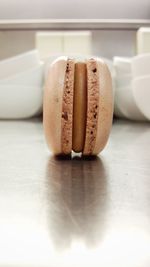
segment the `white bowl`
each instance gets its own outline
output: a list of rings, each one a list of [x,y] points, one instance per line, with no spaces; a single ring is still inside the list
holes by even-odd
[[[6,78],[10,76],[12,76],[21,72],[23,72],[29,69],[39,65],[39,63],[40,65],[39,54],[37,50],[33,50],[10,58],[0,61],[0,79],[2,79]]]
[[[14,85],[0,84],[0,119],[21,119],[31,117],[38,114],[42,107],[42,105],[43,93],[41,88],[28,86]]]
[[[136,103],[136,104],[140,110],[149,121],[150,119],[150,75],[147,76],[139,77],[135,79],[134,78],[132,84],[133,92],[133,96]]]
[[[118,88],[123,87],[127,87],[131,86],[132,79],[132,75],[130,74],[126,74],[128,75],[120,75],[116,76],[115,83],[115,84],[117,88],[120,87]]]
[[[132,88],[130,87],[119,87],[121,88],[116,88],[115,98],[115,102],[117,107],[118,113],[114,115],[122,117],[133,120],[146,120],[146,118],[142,113],[136,104],[133,95]],[[120,115],[121,113],[121,116]]]
[[[114,115],[117,117],[121,118],[125,118],[125,116],[120,109],[120,107],[118,105],[118,99],[117,98],[119,97],[116,97],[117,90],[117,88],[115,92],[114,105]]]
[[[120,76],[128,74],[131,75],[131,58],[121,57],[114,57],[113,59],[113,63],[117,77],[118,75]]]
[[[150,53],[148,54],[144,54],[133,57],[131,65],[132,65],[132,72],[133,78],[135,78],[141,76],[150,75]]]
[[[13,76],[9,77],[6,79],[1,79],[0,81],[0,85],[3,84],[12,84],[24,86],[34,86],[41,87],[43,86],[44,74],[44,64],[42,63],[40,63],[40,65],[33,68],[17,74]]]

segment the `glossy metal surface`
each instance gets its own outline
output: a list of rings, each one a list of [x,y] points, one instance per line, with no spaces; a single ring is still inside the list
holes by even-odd
[[[150,135],[150,125],[146,123],[134,123],[115,121],[109,142],[101,157],[85,160],[75,156],[71,159],[57,159],[50,155],[45,144],[41,122],[37,120],[29,121],[0,121],[0,266],[14,266],[69,267],[95,267],[99,266],[108,267],[150,267],[150,261]]]

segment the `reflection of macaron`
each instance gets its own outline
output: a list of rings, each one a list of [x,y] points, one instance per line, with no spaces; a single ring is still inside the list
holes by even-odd
[[[76,152],[81,152],[85,155],[96,155],[103,149],[107,141],[112,123],[112,117],[113,109],[111,77],[108,68],[104,62],[97,58],[93,58],[89,59],[84,62],[80,62],[70,58],[64,57],[60,57],[52,63],[48,75],[45,87],[44,104],[44,128],[47,142],[51,150],[54,154],[70,154],[72,150]]]

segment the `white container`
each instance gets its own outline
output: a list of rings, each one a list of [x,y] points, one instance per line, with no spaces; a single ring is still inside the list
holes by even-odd
[[[132,77],[132,75],[130,74],[126,74],[128,75],[124,75],[116,76],[115,82],[116,81],[115,83],[117,88],[120,87],[118,88],[123,87],[131,87]]]
[[[125,118],[125,116],[120,109],[120,107],[118,101],[118,91],[117,93],[118,88],[115,88],[115,92],[114,103],[114,112],[115,116],[121,118]]]
[[[121,57],[114,57],[113,60],[113,64],[115,69],[116,75],[116,76],[129,75],[127,74],[131,75],[131,58]]]
[[[91,31],[67,31],[63,33],[63,52],[66,54],[75,54],[90,55],[92,52],[92,35]]]
[[[39,55],[37,50],[33,50],[10,58],[0,61],[0,79],[2,79],[6,78],[10,76],[12,76],[25,71],[29,69],[39,65],[40,64]]]
[[[44,64],[42,63],[40,63],[40,65],[20,73],[13,76],[9,77],[6,79],[1,79],[0,81],[0,85],[3,84],[7,84],[13,85],[13,84],[17,85],[26,86],[32,86],[36,87],[41,88],[43,87],[44,73]]]
[[[150,28],[146,27],[141,27],[137,32],[137,53],[140,54],[146,53],[150,53]]]
[[[91,54],[92,48],[92,35],[91,31],[65,31],[67,32],[61,31],[45,31],[43,32],[37,32],[36,35],[36,47],[40,53],[40,57],[43,61],[44,60],[49,56],[57,54],[65,55],[66,54],[82,54],[84,55]]]
[[[133,57],[131,65],[132,65],[132,72],[133,78],[135,78],[141,76],[150,75],[150,53],[148,54],[144,54]]]
[[[42,109],[42,105],[43,93],[41,89],[41,88],[30,86],[14,85],[0,84],[0,119],[22,119],[34,116],[35,115],[39,114],[40,110]]]
[[[133,120],[146,120],[146,118],[142,113],[136,104],[136,103],[133,96],[132,88],[130,87],[119,87],[121,88],[116,88],[115,97],[115,103],[117,110],[117,114],[114,115],[121,117],[122,117]]]
[[[140,110],[149,121],[150,119],[150,75],[147,76],[139,77],[133,80],[132,84],[133,92],[133,96],[136,103],[136,104]]]
[[[63,54],[63,32],[57,31],[58,32],[48,31],[37,32],[36,34],[35,41],[37,50],[38,49],[40,56],[41,59],[44,60],[48,57],[52,55],[59,54]]]

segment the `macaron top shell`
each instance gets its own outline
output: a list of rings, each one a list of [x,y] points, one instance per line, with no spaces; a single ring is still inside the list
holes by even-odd
[[[62,154],[70,154],[72,150],[72,142],[73,122],[73,109],[74,89],[74,73],[75,63],[73,59],[68,58],[67,60],[65,76],[64,84],[63,89],[62,107],[61,124],[61,148]]]
[[[67,63],[67,57],[60,57],[51,64],[53,65],[50,66],[46,81],[44,93],[44,101],[43,118],[43,122],[46,140],[48,145],[50,149],[54,154],[58,154],[62,153],[61,134],[61,127],[62,105],[63,91],[64,89],[65,75]]]

